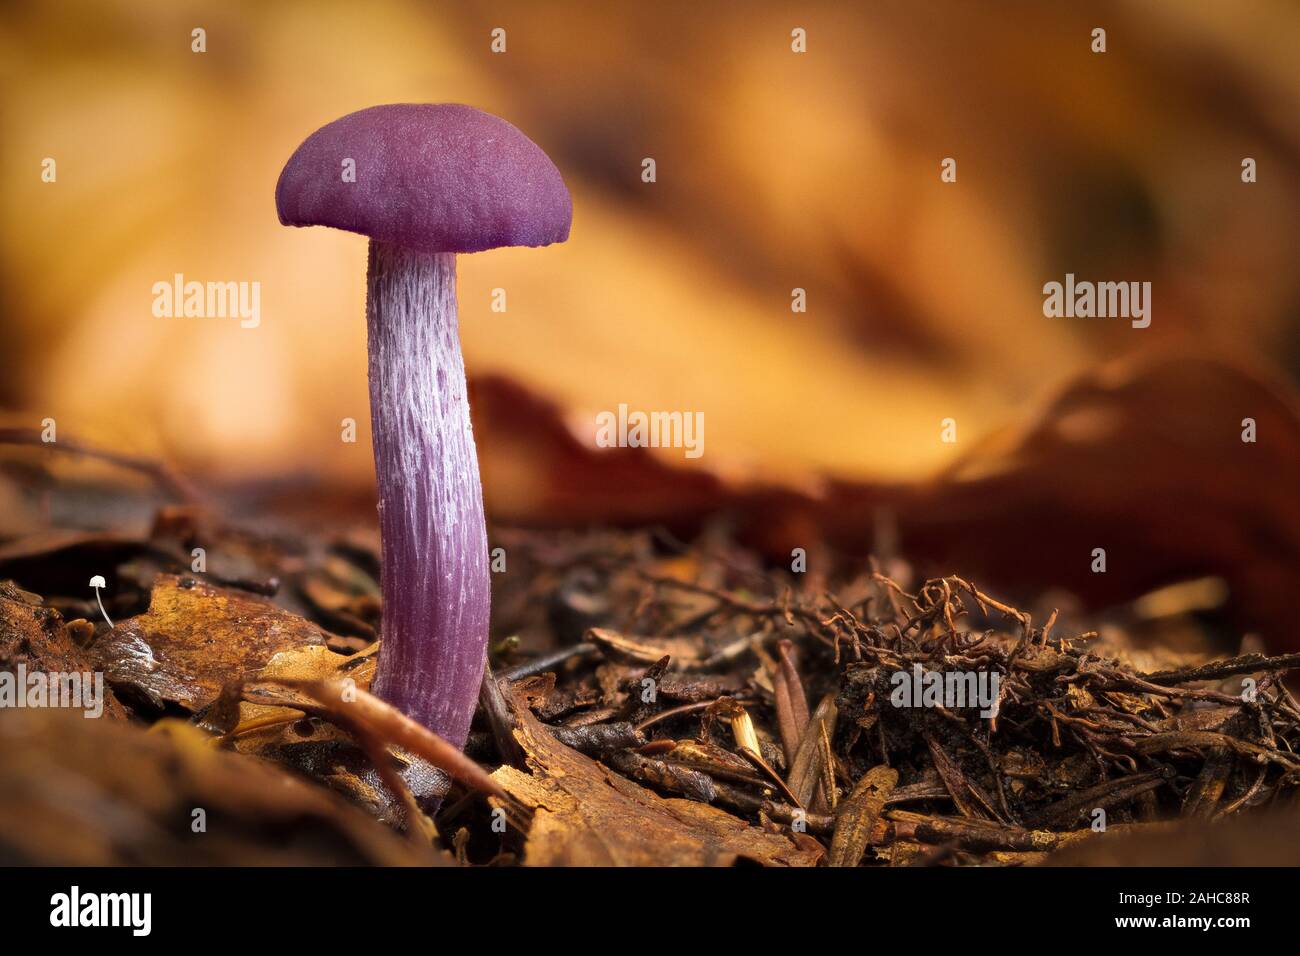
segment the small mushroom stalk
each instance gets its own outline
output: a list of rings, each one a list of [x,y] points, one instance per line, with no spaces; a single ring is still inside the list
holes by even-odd
[[[455,254],[423,252],[373,239],[369,246],[367,310],[371,415],[382,543],[382,645],[373,692],[461,749],[466,741],[484,667],[489,624],[490,588],[483,504],[457,321]]]
[[[539,147],[501,118],[461,104],[390,104],[363,109],[326,124],[306,138],[286,163],[275,188],[279,221],[292,226],[328,226],[370,237],[367,305],[371,410],[382,540],[383,642],[373,692],[459,748],[464,745],[476,703],[486,655],[490,597],[483,504],[457,328],[455,255],[509,246],[544,246],[568,239],[573,204],[557,168]],[[355,170],[355,178],[340,175],[341,166]]]

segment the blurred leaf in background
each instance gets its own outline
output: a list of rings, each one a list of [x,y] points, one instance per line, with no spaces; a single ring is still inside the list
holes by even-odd
[[[138,3],[11,2],[0,16],[0,344],[0,404],[26,426],[53,416],[67,434],[165,458],[213,483],[302,474],[366,495],[371,485],[363,314],[365,249],[359,236],[280,227],[271,201],[279,166],[306,134],[336,116],[383,101],[465,101],[509,119],[554,157],[575,196],[573,239],[563,246],[460,257],[461,328],[471,378],[514,403],[480,424],[488,506],[512,520],[628,520],[717,507],[731,487],[762,485],[822,496],[828,479],[866,488],[871,503],[966,472],[1008,435],[1052,428],[1050,399],[1135,352],[1226,356],[1248,381],[1297,376],[1300,275],[1293,265],[1300,227],[1300,10],[1292,2],[1108,2],[1082,9],[1018,2],[988,13],[963,2],[785,5],[344,2]],[[669,451],[649,477],[600,496],[602,456],[588,451],[595,412],[619,406],[705,413],[708,454],[694,464]],[[1070,272],[1091,280],[1152,281],[1153,324],[1044,318],[1041,286]],[[151,287],[180,274],[191,280],[260,282],[261,322],[154,317]],[[1069,484],[1059,481],[1061,457],[996,488],[1013,500],[968,502],[937,538],[1007,520],[1023,496],[1056,496],[1071,519]],[[1137,529],[1147,551],[1162,532],[1116,479],[1097,479],[1100,512]],[[1119,428],[1098,450],[1121,462],[1146,449],[1142,429]],[[1190,447],[1218,447],[1217,425],[1195,416],[1178,423]],[[1124,416],[1154,415],[1189,384],[1174,373],[1155,380],[1180,384]],[[569,506],[555,494],[554,454],[568,455]],[[1235,493],[1265,525],[1273,515],[1247,485]],[[1090,52],[1094,26],[1108,30],[1108,52]],[[343,418],[361,426],[355,445],[339,441]],[[958,443],[939,440],[944,418],[959,422]],[[1241,182],[1242,158],[1256,160],[1258,183]],[[807,53],[791,51],[793,28],[806,30]],[[507,52],[491,51],[493,29],[506,29]],[[1223,505],[1213,521],[1238,521],[1237,505]],[[57,160],[57,181],[42,182],[44,159]],[[956,159],[956,182],[939,178],[946,157]],[[791,311],[794,289],[806,291],[807,312]],[[641,181],[644,159],[656,160],[656,182]],[[206,31],[206,52],[192,52],[193,29]],[[507,291],[507,311],[492,311],[495,289]]]

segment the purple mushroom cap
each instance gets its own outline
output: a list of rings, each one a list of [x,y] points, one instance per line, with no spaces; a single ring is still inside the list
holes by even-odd
[[[373,239],[429,253],[470,253],[503,246],[542,246],[568,239],[572,215],[571,199],[558,170],[541,148],[508,122],[468,106],[456,104],[392,104],[366,108],[335,120],[310,135],[287,161],[276,186],[276,204],[281,223],[294,226],[324,225],[365,235]],[[355,181],[345,181],[343,173],[346,160],[355,162]]]

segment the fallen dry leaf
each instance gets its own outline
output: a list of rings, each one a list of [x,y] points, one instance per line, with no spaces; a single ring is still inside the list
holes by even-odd
[[[515,734],[526,754],[531,774],[505,765],[492,775],[513,798],[534,810],[523,861],[529,866],[650,866],[669,865],[728,866],[742,858],[773,866],[813,866],[823,853],[820,847],[758,828],[726,812],[696,801],[661,797],[557,742],[516,694],[517,727]]]
[[[90,645],[90,655],[119,693],[140,697],[159,709],[173,703],[193,712],[216,700],[225,684],[256,674],[277,652],[306,645],[324,645],[330,634],[299,616],[281,610],[264,598],[242,591],[212,586],[196,578],[161,575],[156,579],[147,613],[118,622],[116,627]]]
[[[615,660],[639,664],[653,664],[667,656],[671,658],[671,666],[678,669],[691,667],[701,662],[701,641],[688,638],[628,636],[607,628],[592,628],[586,636],[608,656]]]
[[[250,679],[250,683],[265,682],[335,680],[351,678],[359,689],[368,690],[376,669],[379,644],[375,643],[364,651],[349,655],[337,653],[322,645],[308,645],[275,654],[257,674]],[[242,699],[238,705],[238,721],[230,732],[237,739],[253,733],[262,727],[271,727],[303,715],[303,710],[277,704],[271,705]],[[305,703],[311,703],[313,698],[287,688],[281,696],[290,697],[297,693]]]
[[[883,810],[887,799],[897,785],[899,777],[898,771],[884,765],[878,765],[865,773],[848,798],[838,810],[828,862],[831,867],[857,867],[872,835],[872,831]]]
[[[85,674],[95,669],[87,654],[74,643],[60,614],[42,605],[38,597],[20,589],[11,582],[3,581],[0,585],[0,670],[17,674],[20,663],[27,674],[56,672]],[[117,719],[126,718],[125,710],[105,683],[103,710],[105,716]]]
[[[441,860],[432,850],[418,849],[337,796],[267,762],[222,751],[201,730],[169,718],[147,731],[129,723],[82,719],[65,712],[24,710],[0,713],[0,850],[0,862],[74,866],[135,865],[428,865]]]

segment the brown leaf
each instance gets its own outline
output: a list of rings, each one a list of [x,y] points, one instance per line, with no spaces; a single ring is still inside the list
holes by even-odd
[[[525,852],[526,865],[633,866],[680,865],[727,866],[742,857],[768,865],[811,866],[821,854],[785,836],[756,828],[722,810],[690,800],[662,797],[618,775],[597,762],[559,744],[516,697],[519,726],[515,733],[526,753],[531,775],[505,766],[492,775],[512,797],[535,810]]]
[[[791,764],[796,756],[799,743],[809,721],[806,693],[793,658],[793,643],[787,639],[778,643],[779,659],[773,670],[772,683],[775,696],[778,725],[787,764]]]
[[[829,802],[829,795],[819,793],[822,778],[823,760],[821,746],[823,729],[828,736],[833,734],[838,720],[838,710],[833,693],[828,693],[818,705],[806,727],[788,774],[789,787],[803,807],[820,810]]]
[[[899,776],[897,771],[885,765],[879,765],[866,772],[838,812],[828,862],[831,867],[857,867],[872,835],[872,831],[883,810],[887,799],[898,783]]]
[[[20,664],[28,675],[39,673],[86,674],[95,670],[95,666],[85,652],[74,643],[59,612],[42,606],[38,597],[16,587],[11,581],[0,582],[0,671],[17,674]],[[104,685],[103,713],[107,716],[118,719],[125,718],[126,713],[110,689]]]
[[[221,751],[201,730],[169,718],[148,731],[127,723],[85,719],[64,712],[27,710],[0,713],[0,854],[0,859],[47,865],[286,865],[431,864],[440,860],[431,850],[418,850],[340,798],[266,762]],[[207,831],[194,832],[195,810],[203,810]]]
[[[359,688],[368,690],[376,670],[378,643],[362,652],[350,655],[341,655],[321,645],[308,645],[275,654],[249,683],[353,679]],[[234,736],[241,737],[255,732],[259,727],[275,725],[279,721],[293,720],[306,711],[278,704],[270,705],[242,699],[238,706],[238,722],[230,732]],[[309,695],[301,694],[303,702],[309,704],[314,700]],[[295,692],[290,690],[281,695],[291,697]]]
[[[265,599],[242,591],[212,586],[194,578],[160,575],[155,583],[147,613],[120,622],[92,645],[89,653],[116,689],[130,688],[159,709],[170,702],[193,712],[216,700],[224,684],[256,674],[277,652],[306,645],[323,645],[329,634],[311,622],[278,608]]]
[[[631,637],[606,628],[592,628],[588,633],[588,639],[597,644],[605,654],[616,660],[644,664],[654,664],[666,656],[671,657],[672,666],[676,668],[690,667],[701,662],[701,645],[699,641],[686,638],[658,637]]]

